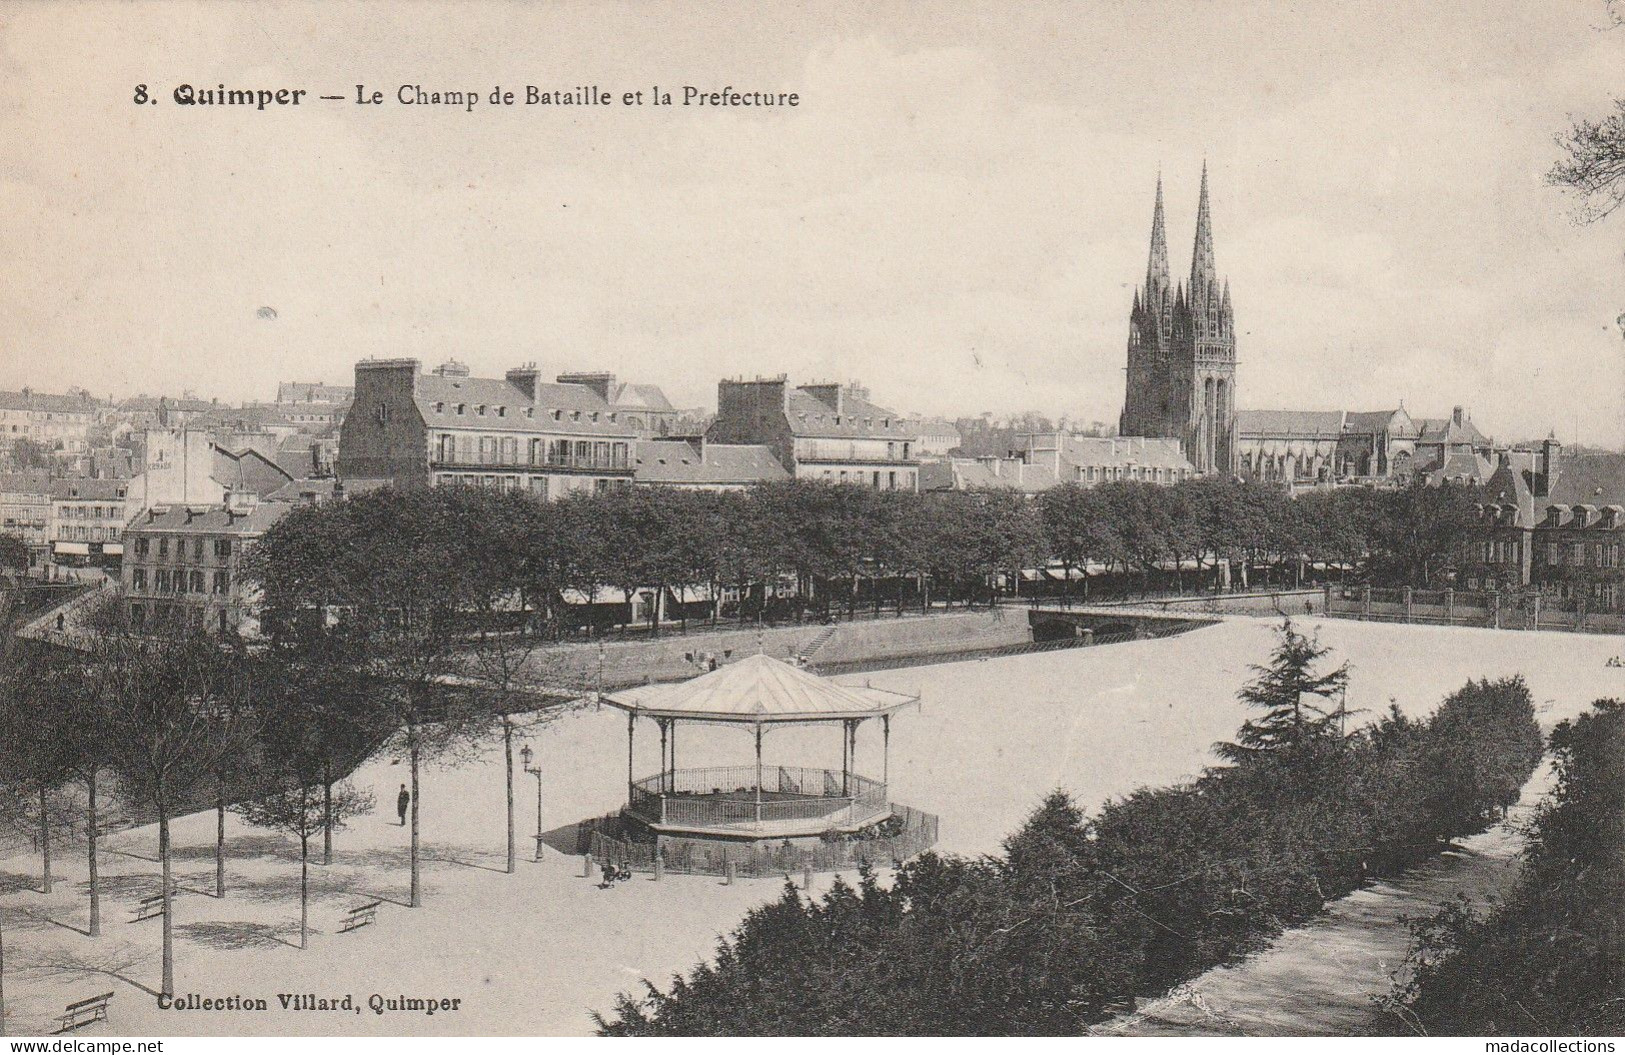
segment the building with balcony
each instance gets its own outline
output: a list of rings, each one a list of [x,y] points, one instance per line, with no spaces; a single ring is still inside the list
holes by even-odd
[[[912,430],[897,413],[870,402],[866,390],[857,385],[817,384],[792,387],[782,376],[768,379],[721,381],[718,390],[718,414],[705,436],[712,443],[765,445],[793,478],[857,485],[881,490],[918,490],[919,463]]]
[[[526,491],[550,500],[578,490],[601,491],[633,483],[633,445],[638,435],[591,385],[544,382],[534,365],[509,370],[503,379],[473,378],[466,367],[454,361],[425,374],[418,359],[368,360],[356,365],[356,399],[340,430],[336,470],[343,480],[383,481],[396,487],[477,486]]]
[[[128,505],[129,480],[116,479],[66,479],[53,481],[50,533],[52,562],[59,566],[78,568],[117,568],[122,557],[123,533],[131,512]]]

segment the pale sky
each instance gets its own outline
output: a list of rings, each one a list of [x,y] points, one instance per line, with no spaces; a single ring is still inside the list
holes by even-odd
[[[1625,215],[1580,227],[1566,198],[1541,182],[1569,114],[1602,115],[1625,86],[1625,29],[1608,31],[1602,0],[1445,3],[869,3],[301,6],[0,4],[0,386],[270,399],[280,379],[347,381],[362,356],[457,357],[485,375],[533,359],[549,370],[600,369],[663,386],[678,405],[712,404],[718,377],[787,373],[796,381],[861,378],[883,405],[945,416],[1030,409],[1116,422],[1133,285],[1144,275],[1155,176],[1164,173],[1173,271],[1188,274],[1200,165],[1209,164],[1218,267],[1233,286],[1243,408],[1407,408],[1437,416],[1459,402],[1492,435],[1625,443]],[[430,90],[602,86],[618,98],[611,107],[412,108],[393,103],[398,86],[416,83]],[[657,85],[799,92],[800,107],[759,111],[619,106],[619,93]],[[281,109],[175,107],[176,84],[345,94]],[[385,92],[386,106],[354,106],[356,83]],[[137,82],[162,96],[158,106],[131,102]]]

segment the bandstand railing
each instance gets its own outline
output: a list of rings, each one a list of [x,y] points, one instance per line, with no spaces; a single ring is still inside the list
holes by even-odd
[[[843,794],[842,772],[802,767],[763,766],[758,788],[756,766],[738,766],[677,770],[640,779],[632,784],[630,812],[650,823],[685,827],[736,829],[744,831],[782,827],[785,823],[822,821],[830,825],[854,825],[886,814],[889,808],[885,783],[848,772]]]

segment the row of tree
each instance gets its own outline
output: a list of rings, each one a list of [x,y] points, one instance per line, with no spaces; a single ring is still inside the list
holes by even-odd
[[[216,816],[214,896],[227,896],[227,813],[234,810],[249,824],[290,835],[300,847],[300,948],[309,940],[308,879],[315,841],[320,840],[322,864],[332,863],[334,830],[372,806],[371,796],[345,782],[352,770],[387,744],[409,753],[412,761],[411,906],[421,905],[418,766],[427,757],[458,763],[499,731],[507,749],[508,871],[516,870],[512,751],[516,734],[549,723],[565,709],[533,695],[503,695],[488,686],[509,683],[532,642],[490,638],[487,649],[459,634],[456,654],[415,668],[400,650],[365,660],[347,647],[360,642],[350,635],[303,634],[280,637],[270,649],[247,649],[242,642],[207,634],[183,617],[133,625],[122,607],[113,603],[92,614],[74,650],[8,636],[0,656],[0,824],[31,836],[40,851],[40,890],[49,894],[53,885],[53,846],[82,840],[88,865],[88,937],[102,935],[99,845],[107,829],[124,824],[156,823],[161,875],[162,993],[174,993],[172,819],[213,806]],[[390,626],[391,640],[404,640],[425,614],[392,601],[387,612],[354,613],[367,627]]]
[[[1467,684],[1424,721],[1393,713],[1351,732],[1341,702],[1346,672],[1323,670],[1324,649],[1287,626],[1275,655],[1242,696],[1260,712],[1222,752],[1235,761],[1185,786],[1136,792],[1089,817],[1061,791],[1051,795],[995,857],[974,860],[928,854],[905,866],[888,888],[866,873],[856,890],[840,882],[822,899],[804,899],[790,886],[780,901],[750,913],[709,963],[661,988],[623,997],[599,1029],[609,1035],[1075,1035],[1132,1005],[1132,996],[1163,989],[1254,949],[1373,876],[1402,868],[1438,851],[1449,838],[1481,830],[1514,801],[1542,751],[1532,701],[1521,679]]]
[[[913,494],[800,481],[728,493],[633,488],[542,503],[525,494],[468,489],[376,493],[294,511],[274,527],[259,546],[261,576],[277,596],[314,597],[337,567],[349,581],[365,579],[365,566],[403,552],[415,554],[423,587],[449,595],[467,592],[465,581],[497,583],[515,591],[503,602],[559,629],[588,606],[562,604],[565,596],[616,602],[641,589],[676,598],[685,620],[692,610],[718,617],[725,588],[741,598],[737,614],[747,618],[810,605],[825,613],[866,603],[902,607],[937,600],[991,601],[1021,581],[1021,570],[1059,566],[1067,583],[1093,567],[1140,580],[1142,590],[1158,575],[1180,588],[1209,588],[1220,582],[1220,565],[1300,567],[1307,562],[1366,568],[1381,578],[1423,585],[1446,574],[1474,530],[1473,493],[1459,488],[1316,491],[1294,498],[1264,485],[1201,478],[1172,487],[1119,482],[1092,488],[1064,484],[1033,499],[1003,491]],[[485,605],[504,598],[482,586],[473,590]]]

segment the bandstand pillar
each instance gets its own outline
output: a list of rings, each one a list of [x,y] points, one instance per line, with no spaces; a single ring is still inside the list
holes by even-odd
[[[755,727],[756,776],[755,809],[755,822],[760,825],[762,818],[762,772],[763,768],[762,755],[762,725],[758,722]]]
[[[670,719],[661,719],[658,723],[660,728],[661,740],[661,781],[660,785],[662,794],[668,792],[668,746]]]
[[[886,714],[882,716],[883,726],[883,775],[882,784],[889,790],[889,748],[890,714]]]

